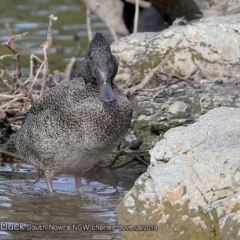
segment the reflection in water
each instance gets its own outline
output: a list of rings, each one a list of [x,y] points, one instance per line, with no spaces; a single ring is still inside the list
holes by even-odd
[[[99,170],[97,176],[92,173],[88,174],[87,178],[83,180],[83,187],[85,192],[85,196],[81,197],[75,194],[74,179],[72,176],[62,175],[55,177],[53,181],[55,192],[52,196],[48,194],[45,181],[42,177],[38,183],[33,184],[35,171],[32,166],[25,164],[20,164],[18,171],[13,171],[8,162],[5,166],[0,168],[1,172],[0,207],[1,216],[0,217],[1,226],[0,231],[0,239],[19,239],[33,237],[35,238],[40,237],[50,238],[59,236],[66,239],[70,238],[93,239],[120,239],[120,232],[116,230],[108,230],[117,225],[116,205],[132,185],[133,181],[126,178],[117,180],[110,172]]]

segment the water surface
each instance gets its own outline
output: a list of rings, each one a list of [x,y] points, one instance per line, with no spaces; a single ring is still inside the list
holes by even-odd
[[[52,37],[53,39],[49,59],[49,63],[50,73],[53,74],[59,71],[63,73],[70,60],[73,56],[77,57],[78,62],[74,68],[75,71],[81,71],[81,63],[88,46],[88,42],[86,22],[86,8],[83,0],[57,0],[59,1],[47,0],[34,1],[26,0],[0,0],[0,9],[2,9],[0,19],[0,43],[5,42],[9,39],[9,36],[28,32],[28,35],[23,37],[18,38],[14,41],[14,45],[21,56],[21,66],[26,79],[29,75],[30,54],[34,53],[43,60],[43,53],[39,46],[45,43],[48,29],[49,17],[52,14],[58,17],[58,20],[53,22]],[[106,38],[111,42],[111,35],[107,29],[105,24],[92,12],[91,18],[93,35],[98,31],[103,33]],[[14,59],[9,57],[1,60],[1,63],[5,65],[9,70],[14,72],[16,68]],[[0,56],[12,53],[5,47],[0,45]],[[81,51],[78,50],[80,46]]]
[[[54,177],[53,184],[54,194],[49,195],[45,181],[42,177],[39,182],[34,185],[35,169],[31,166],[21,162],[18,167],[12,165],[18,162],[2,162],[0,169],[0,220],[1,224],[0,229],[0,239],[15,239],[44,238],[55,238],[59,237],[63,239],[75,238],[76,239],[120,239],[120,232],[116,230],[98,230],[108,227],[117,226],[117,219],[116,206],[126,193],[133,183],[133,179],[125,177],[116,177],[112,172],[99,170],[90,173],[82,180],[85,196],[81,197],[75,193],[75,186],[74,177],[67,175],[62,175]],[[13,171],[13,167],[19,169]]]

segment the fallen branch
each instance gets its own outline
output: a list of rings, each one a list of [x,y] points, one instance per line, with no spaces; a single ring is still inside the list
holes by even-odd
[[[142,90],[149,81],[150,81],[151,77],[159,71],[162,71],[163,67],[174,53],[182,41],[180,38],[177,43],[175,45],[169,52],[165,57],[161,63],[156,67],[151,70],[150,71],[139,84],[128,89],[126,89],[124,90],[124,94],[129,95],[127,94],[132,94],[137,91]]]
[[[125,155],[136,155],[149,153],[149,150],[138,151],[134,150],[115,150],[111,152],[113,153],[111,154],[115,154],[120,156]]]
[[[130,160],[126,161],[115,166],[114,165],[118,159],[119,155],[116,155],[113,161],[112,161],[108,164],[99,164],[98,162],[97,166],[101,168],[109,168],[115,170],[119,168],[121,168],[135,161],[138,161],[145,165],[147,168],[149,165],[150,164],[141,158],[142,157],[136,156],[132,157]]]
[[[142,163],[146,166],[150,165],[144,160],[140,157],[135,154],[144,154],[149,153],[149,150],[140,151],[132,150],[124,150],[120,149],[120,146],[118,146],[118,149],[110,153],[115,154],[115,156],[113,160],[109,163],[107,164],[103,164],[97,163],[97,166],[101,168],[105,168],[116,169],[123,167],[137,160],[138,161]],[[113,167],[116,162],[116,161],[120,158],[118,157],[124,155],[136,155],[130,160],[125,162],[118,165],[114,167]]]
[[[20,93],[16,95],[15,94],[11,95],[4,94],[0,94],[0,101],[1,99],[1,98],[6,99],[10,99],[18,97],[22,97],[25,96],[21,93]]]
[[[142,158],[138,156],[135,156],[135,159],[143,164],[147,167],[151,164],[148,163]]]
[[[160,71],[155,74],[159,75],[161,74],[167,77],[168,79],[167,83],[168,87],[171,83],[171,82],[174,78],[180,81],[183,81],[188,83],[192,83],[193,79],[194,80],[192,77],[199,69],[199,67],[195,67],[197,68],[195,69],[191,72],[185,77],[180,77],[176,75],[167,74],[167,73]]]
[[[5,111],[9,108],[15,115],[10,121],[11,123],[15,116],[21,115],[26,111],[27,105],[30,98],[33,102],[38,98],[45,92],[46,88],[46,83],[48,79],[48,56],[49,52],[52,42],[52,25],[53,21],[58,19],[53,15],[49,15],[49,22],[47,38],[46,43],[42,45],[44,56],[44,62],[40,58],[33,54],[30,55],[30,67],[29,78],[23,82],[20,80],[21,74],[22,76],[20,65],[20,54],[15,48],[13,43],[14,39],[18,37],[24,36],[28,33],[26,33],[10,36],[7,42],[2,44],[9,49],[13,54],[9,54],[1,56],[0,55],[0,59],[11,56],[16,56],[16,74],[12,75],[10,71],[2,64],[0,62],[0,79],[11,91],[1,94],[0,95],[0,99],[1,117],[6,117]],[[38,79],[39,74],[43,68],[43,78],[42,87],[39,95],[39,92],[33,89],[35,83]],[[35,76],[34,75],[34,61],[40,62],[40,66]],[[4,75],[13,78],[15,85],[9,84],[8,80],[4,79]],[[31,83],[30,88],[28,86],[29,83]]]
[[[130,164],[131,163],[135,161],[135,157],[134,157],[129,160],[114,167],[111,167],[111,169],[115,170],[119,168],[121,168],[125,166]]]
[[[21,99],[26,99],[26,97],[19,97],[12,99],[12,100],[5,103],[0,106],[1,109],[8,108],[12,103],[20,100]]]
[[[20,155],[10,152],[0,149],[0,153],[3,154],[7,155],[7,156],[15,158],[19,160],[23,161],[23,159]]]
[[[119,155],[116,155],[112,161],[111,162],[107,164],[103,164],[97,163],[97,166],[101,168],[113,168],[111,167],[115,164],[119,157]]]

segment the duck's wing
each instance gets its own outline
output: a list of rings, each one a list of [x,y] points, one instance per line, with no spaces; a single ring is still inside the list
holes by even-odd
[[[83,80],[79,79],[76,79],[63,83],[51,89],[45,93],[44,94],[41,98],[37,99],[29,110],[28,109],[27,115],[32,114],[36,115],[37,114],[43,111],[50,110],[56,110],[62,107],[62,106],[66,106],[66,101],[68,101],[71,95],[80,92],[84,91],[85,87],[85,84]]]
[[[33,114],[35,115],[39,113],[48,109],[53,109],[51,108],[57,107],[58,103],[65,95],[64,91],[61,90],[63,90],[62,87],[54,87],[47,92],[40,98],[35,101],[31,107],[26,113],[26,115]]]
[[[45,92],[43,96],[35,101],[27,112],[18,114],[13,118],[11,119],[11,123],[14,123],[18,121],[23,121],[23,123],[28,116],[32,114],[35,115],[39,114],[41,112],[48,110],[57,110],[66,98],[67,95],[69,91],[69,86],[68,82],[67,82],[50,89],[49,91]]]

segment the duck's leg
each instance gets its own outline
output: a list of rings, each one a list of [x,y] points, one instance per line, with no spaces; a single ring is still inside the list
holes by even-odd
[[[40,170],[37,166],[36,171],[36,180],[34,182],[35,185],[39,180],[40,178]]]
[[[82,172],[79,172],[74,174],[75,179],[75,183],[76,191],[78,194],[83,195],[84,193],[82,185],[82,181],[81,180],[82,176]]]
[[[45,179],[48,189],[50,193],[53,193],[52,182],[53,174],[47,170],[44,170]]]

